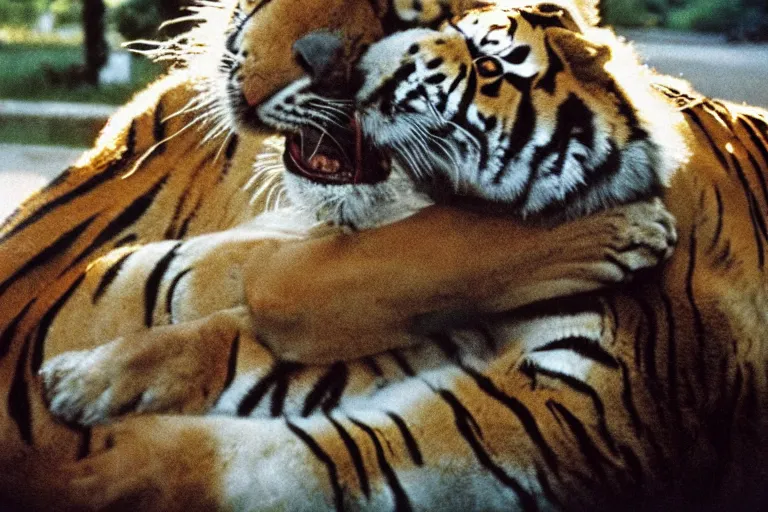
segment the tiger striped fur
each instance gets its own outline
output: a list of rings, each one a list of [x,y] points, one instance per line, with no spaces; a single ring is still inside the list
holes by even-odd
[[[757,506],[764,500],[765,348],[764,260],[768,127],[765,111],[728,105],[660,85],[658,90],[678,106],[687,124],[680,129],[692,154],[689,163],[673,177],[664,199],[677,219],[682,242],[662,274],[627,289],[537,305],[500,318],[490,328],[435,339],[433,344],[368,360],[316,368],[276,364],[260,376],[259,385],[230,390],[236,399],[248,394],[248,418],[137,417],[114,425],[73,431],[50,423],[29,387],[35,385],[25,351],[35,344],[33,306],[5,326],[9,350],[3,361],[10,390],[8,431],[11,442],[31,424],[35,449],[45,447],[82,460],[59,467],[35,458],[3,472],[2,486],[39,505],[103,507],[141,503],[154,509],[211,508],[267,509],[384,508],[510,509],[573,508],[635,504],[651,508],[684,504]],[[48,252],[22,267],[21,277],[60,261]],[[486,248],[500,242],[491,230],[482,241]],[[368,386],[359,383],[366,371]]]

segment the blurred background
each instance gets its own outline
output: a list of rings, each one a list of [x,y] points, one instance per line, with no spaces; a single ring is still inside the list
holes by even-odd
[[[164,21],[178,17],[192,0],[0,0],[0,219],[9,214],[24,197],[45,183],[71,163],[89,146],[109,115],[121,104],[164,71],[163,67],[126,51],[121,45],[127,40],[167,38],[184,29],[184,25],[171,25],[159,30]],[[688,79],[700,91],[711,96],[768,107],[768,0],[600,0],[604,22],[632,41],[647,63],[661,72]]]

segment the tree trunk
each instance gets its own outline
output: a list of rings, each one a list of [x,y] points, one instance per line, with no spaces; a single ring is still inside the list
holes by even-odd
[[[85,37],[85,78],[88,83],[92,85],[98,85],[100,69],[107,63],[108,47],[105,35],[105,19],[106,9],[103,0],[83,0],[83,26]]]

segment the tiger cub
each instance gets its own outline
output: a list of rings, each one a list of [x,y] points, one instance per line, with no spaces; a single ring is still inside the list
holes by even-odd
[[[285,187],[295,207],[321,220],[358,229],[379,226],[407,217],[435,202],[449,201],[550,223],[571,220],[551,230],[552,248],[567,234],[582,234],[585,254],[553,255],[541,238],[541,256],[532,245],[526,259],[513,259],[513,244],[501,255],[486,253],[482,257],[504,268],[542,267],[540,278],[499,287],[498,271],[480,277],[455,273],[452,280],[435,277],[437,272],[459,272],[425,262],[424,255],[399,251],[400,274],[391,278],[392,301],[384,289],[371,294],[365,276],[386,271],[364,266],[335,272],[330,256],[325,268],[285,264],[291,253],[281,253],[280,272],[264,270],[271,256],[247,245],[260,256],[245,280],[226,270],[232,254],[221,241],[222,233],[197,242],[201,256],[178,263],[178,273],[186,275],[197,265],[222,271],[206,272],[184,298],[176,294],[168,300],[183,322],[119,339],[96,350],[64,354],[48,362],[42,369],[53,412],[71,421],[95,423],[126,412],[206,410],[216,395],[209,393],[188,408],[190,378],[211,379],[219,384],[195,386],[209,391],[224,383],[230,343],[263,342],[275,356],[314,363],[360,357],[425,340],[414,333],[412,319],[468,308],[479,314],[503,311],[541,300],[581,292],[622,281],[637,270],[653,266],[668,256],[676,238],[672,220],[655,197],[685,158],[685,146],[674,128],[680,117],[652,92],[649,82],[609,32],[587,27],[582,18],[562,7],[547,4],[517,8],[474,10],[436,30],[409,30],[375,43],[355,66],[338,59],[343,43],[331,33],[313,33],[297,42],[295,50],[309,75],[280,92],[259,108],[258,117],[288,134],[284,148]],[[420,269],[427,278],[421,291],[401,282],[406,270]],[[238,305],[224,291],[244,287],[249,311],[227,309]],[[164,364],[158,348],[186,356],[183,364]],[[309,282],[324,284],[316,295],[295,294]],[[436,248],[450,244],[450,233],[434,235]],[[352,335],[348,324],[359,321],[367,328]],[[547,271],[567,262],[568,276]],[[615,229],[615,218],[627,220],[631,229]],[[199,319],[218,302],[224,311]],[[600,210],[637,201],[641,203],[587,216]],[[435,282],[462,290],[429,287]],[[218,350],[210,339],[225,340]],[[277,294],[286,306],[274,306]],[[285,311],[301,311],[299,320]],[[139,268],[130,279],[142,280]],[[329,246],[311,245],[317,253]],[[524,239],[509,239],[527,248]],[[238,374],[248,366],[237,362]],[[506,236],[501,222],[498,236]],[[162,250],[152,257],[162,261]]]

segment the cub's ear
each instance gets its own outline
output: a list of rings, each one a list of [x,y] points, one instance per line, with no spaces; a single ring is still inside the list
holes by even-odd
[[[574,77],[580,81],[601,84],[613,80],[605,68],[605,64],[612,59],[612,52],[609,46],[592,42],[580,34],[570,30],[554,27],[547,29],[547,36],[551,47],[570,70]]]

